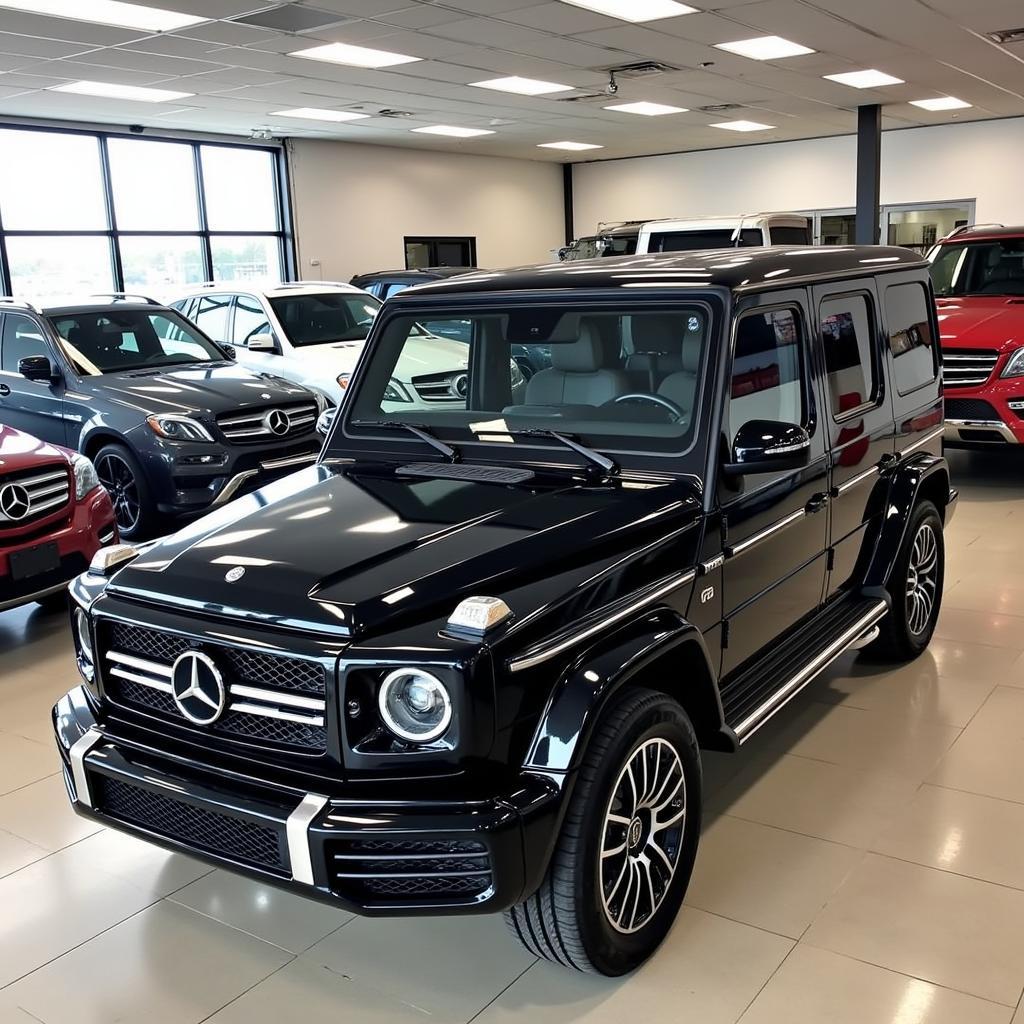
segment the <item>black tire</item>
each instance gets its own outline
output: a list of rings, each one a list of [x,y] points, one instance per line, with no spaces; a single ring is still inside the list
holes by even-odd
[[[873,657],[883,660],[900,662],[913,660],[923,652],[931,641],[941,608],[944,579],[944,554],[943,521],[935,505],[930,500],[921,500],[914,509],[888,584],[892,605],[891,612],[879,623],[880,635],[866,650]],[[934,555],[934,565],[925,572],[920,563],[922,538],[930,534]],[[930,595],[930,602],[926,614],[920,603],[922,591]]]
[[[36,600],[36,604],[40,607],[43,612],[47,614],[54,614],[58,612],[67,610],[68,598],[68,593],[66,588],[62,588],[54,593],[45,596]]]
[[[695,859],[701,824],[701,762],[694,729],[680,704],[665,695],[642,688],[626,692],[604,712],[590,740],[546,877],[538,890],[504,914],[509,927],[524,947],[534,955],[579,971],[611,976],[627,974],[649,958],[668,934],[683,900]],[[654,809],[642,807],[648,781],[645,773],[639,808],[626,827],[607,820],[615,807],[621,785],[628,791],[627,766],[651,765]],[[658,844],[675,870],[669,875],[656,857],[648,863],[646,887],[642,858],[659,835],[665,838]],[[636,866],[636,904],[632,906],[633,920],[628,917],[632,888],[621,889],[627,871],[631,887]],[[675,775],[682,777],[682,816],[674,826],[670,821],[679,811]],[[618,828],[622,828],[620,854],[602,856],[602,844],[618,845]],[[677,798],[661,811],[664,822],[658,820],[658,800],[664,795]],[[621,906],[621,923],[636,926],[627,932],[612,923]],[[636,920],[640,900],[654,911]],[[658,794],[659,771],[663,771],[664,788]],[[605,863],[610,871],[601,877]]]
[[[121,540],[135,540],[144,539],[154,531],[159,521],[159,516],[147,480],[134,454],[126,447],[117,443],[110,443],[101,448],[92,458],[101,482],[111,495]]]

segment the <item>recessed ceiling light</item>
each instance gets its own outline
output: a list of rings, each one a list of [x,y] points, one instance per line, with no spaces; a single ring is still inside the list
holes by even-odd
[[[516,76],[507,77],[470,83],[473,87],[477,87],[526,95],[541,95],[558,92],[571,91],[573,87],[560,84]]]
[[[777,36],[765,36],[725,43],[715,44],[716,48],[721,49],[756,60],[771,60],[814,53],[813,49]]]
[[[675,0],[561,0],[565,3],[629,22],[638,23],[696,13],[696,9]]]
[[[435,125],[416,128],[410,131],[420,133],[461,138],[465,138],[495,134],[492,130],[469,128],[444,125]]]
[[[739,119],[717,123],[710,125],[712,127],[739,132],[752,132],[770,130],[777,126],[752,121]]]
[[[20,11],[133,29],[148,32],[160,32],[171,31],[211,20],[209,16],[199,16],[114,0],[76,0],[72,3],[67,0],[0,0],[0,7]]]
[[[183,99],[194,95],[194,93],[91,81],[78,81],[63,84],[59,86],[50,87],[49,91],[57,91],[82,95],[156,103]]]
[[[299,108],[271,112],[270,116],[336,122],[344,122],[367,118],[372,115],[355,112],[303,107]]]
[[[931,111],[939,111],[971,108],[971,104],[954,97],[947,96],[921,100],[910,101],[912,105]]]
[[[543,144],[539,144],[538,148],[545,148],[574,151],[581,151],[599,149],[604,147],[600,145],[567,141],[556,142]]]
[[[648,116],[658,116],[684,112],[688,112],[688,108],[681,108],[674,106],[650,102],[640,101],[639,102],[625,103],[606,106],[604,109],[612,111]]]
[[[375,69],[420,61],[422,58],[342,43],[331,43],[291,52],[290,56],[334,63],[350,66],[370,68]]]
[[[855,88],[861,89],[904,84],[903,80],[874,69],[873,69],[822,76],[826,79]]]

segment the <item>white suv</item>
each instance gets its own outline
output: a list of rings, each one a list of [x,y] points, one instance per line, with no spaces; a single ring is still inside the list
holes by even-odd
[[[345,283],[295,282],[244,288],[237,284],[206,284],[171,303],[212,339],[234,346],[237,361],[248,368],[273,373],[321,393],[332,405],[339,405],[381,302],[369,293]],[[439,337],[424,331],[423,338],[404,350],[390,387],[386,411],[438,404],[445,401],[465,405],[464,385],[468,368],[468,341]]]

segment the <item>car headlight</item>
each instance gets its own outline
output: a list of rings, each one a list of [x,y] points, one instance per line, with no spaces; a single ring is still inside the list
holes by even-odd
[[[1014,351],[1001,374],[1001,378],[1006,378],[1024,376],[1024,346]]]
[[[76,607],[73,614],[75,638],[81,655],[90,664],[94,663],[94,656],[92,644],[90,620],[87,612],[82,607]]]
[[[379,711],[384,722],[390,731],[403,740],[419,744],[429,743],[441,737],[450,726],[453,715],[451,696],[443,683],[431,673],[412,668],[402,668],[389,673],[382,682],[378,698]]]
[[[321,412],[316,423],[316,430],[322,437],[326,437],[330,430],[337,412],[336,407],[331,407]]]
[[[385,388],[383,399],[385,401],[411,403],[413,400],[403,385],[396,378],[391,378]]]
[[[94,466],[90,459],[77,453],[72,456],[72,466],[74,475],[76,499],[80,501],[92,491],[99,487],[100,483]]]
[[[210,442],[214,440],[204,425],[192,418],[178,414],[159,414],[147,417],[147,425],[159,436],[173,441]]]

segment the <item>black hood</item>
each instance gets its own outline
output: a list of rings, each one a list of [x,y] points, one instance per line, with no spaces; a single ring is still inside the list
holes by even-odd
[[[311,394],[302,386],[273,375],[254,372],[232,362],[217,362],[159,369],[141,369],[86,378],[81,382],[80,389],[139,412],[143,416],[169,412],[193,415],[207,413],[212,415],[249,408],[309,399]]]
[[[570,568],[595,564],[637,547],[644,534],[664,535],[697,520],[699,507],[684,483],[629,488],[623,485],[589,486],[565,478],[551,483],[510,486],[475,481],[405,477],[385,469],[363,472],[320,465],[293,475],[238,500],[150,548],[111,580],[110,592],[288,626],[359,636],[374,632],[399,618],[425,620],[450,612],[461,598],[479,593],[498,593],[513,580],[516,586]]]

